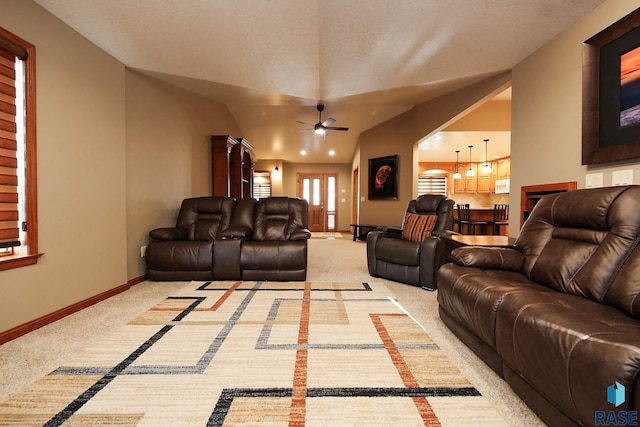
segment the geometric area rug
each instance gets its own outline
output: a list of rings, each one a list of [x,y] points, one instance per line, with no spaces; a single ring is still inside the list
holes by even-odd
[[[433,426],[506,425],[500,415],[450,361],[424,330],[396,301],[382,283],[251,282],[215,281],[192,283],[94,344],[46,376],[0,404],[0,425],[77,426],[237,426]]]

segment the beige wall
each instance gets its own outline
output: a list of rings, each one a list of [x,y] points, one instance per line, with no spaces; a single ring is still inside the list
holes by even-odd
[[[283,188],[283,161],[279,159],[271,160],[273,159],[257,159],[254,169],[256,171],[267,171],[271,172],[271,182],[272,196],[285,196]],[[278,172],[274,172],[276,167],[278,167]]]
[[[240,130],[226,106],[196,94],[180,89],[138,72],[126,70],[126,136],[127,142],[126,159],[127,187],[126,191],[127,209],[127,240],[128,280],[145,274],[145,262],[140,256],[140,248],[148,242],[149,229],[174,225],[181,202],[185,198],[211,195],[211,163],[210,136],[216,134],[242,135]]]
[[[520,205],[520,188],[524,185],[571,181],[577,181],[579,188],[585,188],[585,173],[604,172],[604,186],[611,185],[611,171],[622,169],[633,169],[636,183],[640,183],[640,163],[638,159],[601,166],[588,167],[581,165],[582,63],[582,43],[589,38],[637,8],[639,4],[634,0],[610,0],[605,2],[572,27],[517,65],[513,70],[511,173],[511,190],[510,235],[516,235],[519,229]]]
[[[125,69],[123,65],[89,42],[30,0],[0,0],[0,26],[36,45],[37,124],[39,236],[39,248],[43,255],[37,265],[0,272],[0,331],[6,330],[126,283],[126,154],[124,104],[125,98]]]
[[[388,225],[400,225],[408,202],[417,195],[418,158],[417,153],[417,142],[424,137],[443,129],[476,108],[476,104],[482,100],[489,99],[509,86],[511,72],[504,72],[448,95],[440,97],[417,106],[411,110],[373,128],[360,135],[358,152],[360,177],[360,213],[359,222],[365,224]],[[368,159],[398,154],[399,163],[398,168],[398,200],[368,200]]]
[[[489,101],[481,105],[477,108],[455,122],[445,128],[444,131],[511,131],[511,101]]]

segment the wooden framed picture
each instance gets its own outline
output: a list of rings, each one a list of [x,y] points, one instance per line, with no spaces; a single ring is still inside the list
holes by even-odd
[[[634,158],[640,158],[640,8],[633,12],[584,42],[583,61],[583,103],[582,126],[582,164],[590,165]]]
[[[369,159],[369,183],[368,198],[373,200],[380,199],[398,199],[398,173],[398,155],[393,155],[384,157]]]

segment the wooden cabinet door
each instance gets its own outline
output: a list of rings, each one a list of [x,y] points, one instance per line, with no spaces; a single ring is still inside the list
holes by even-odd
[[[495,169],[495,165],[490,164],[491,170],[490,172],[483,172],[484,163],[481,164],[478,164],[477,171],[478,169],[477,184],[477,192],[485,194],[493,192],[493,177]]]
[[[490,193],[492,190],[492,183],[491,176],[489,175],[483,175],[478,177],[477,182],[477,192],[480,193]]]
[[[498,160],[497,165],[498,172],[497,173],[497,179],[506,179],[510,177],[510,159],[506,158],[508,159],[502,159]]]
[[[465,185],[466,193],[476,193],[477,191],[477,181],[478,169],[476,164],[471,164],[468,169],[470,169],[474,171],[474,175],[470,177],[465,176]]]

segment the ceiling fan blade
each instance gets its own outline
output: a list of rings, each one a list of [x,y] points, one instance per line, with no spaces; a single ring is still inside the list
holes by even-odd
[[[336,122],[336,119],[332,118],[329,118],[323,122],[322,123],[323,126],[327,127],[331,125],[335,122]]]
[[[298,123],[304,124],[306,125],[313,126],[313,124],[305,122],[298,120],[295,121]]]
[[[348,131],[349,128],[347,127],[326,127],[326,130],[346,131]]]

